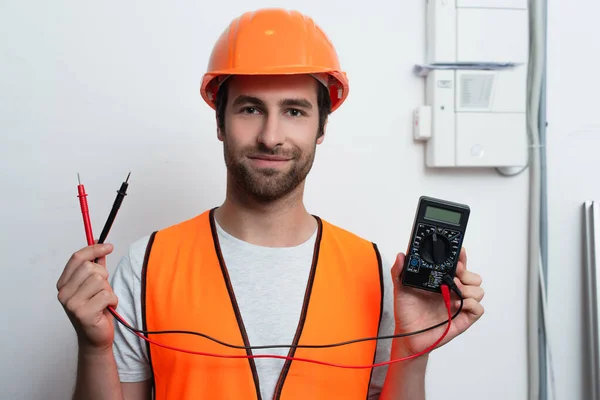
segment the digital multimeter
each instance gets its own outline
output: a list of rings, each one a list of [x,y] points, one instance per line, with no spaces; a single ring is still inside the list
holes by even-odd
[[[448,275],[453,280],[471,209],[466,205],[460,204],[421,195],[413,224],[411,237],[405,259],[405,264],[402,273],[402,281],[404,285],[440,293],[444,275]]]

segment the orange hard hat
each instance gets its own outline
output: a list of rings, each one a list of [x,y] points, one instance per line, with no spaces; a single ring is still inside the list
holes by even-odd
[[[312,19],[296,11],[272,8],[268,8],[255,11],[247,12],[234,19],[220,36],[215,44],[210,57],[207,70],[203,78],[200,91],[203,99],[214,109],[217,91],[221,82],[231,75],[268,75],[309,74],[313,76],[328,88],[332,104],[332,111],[338,108],[347,98],[349,89],[348,82],[345,72],[341,71],[337,52],[328,38]]]

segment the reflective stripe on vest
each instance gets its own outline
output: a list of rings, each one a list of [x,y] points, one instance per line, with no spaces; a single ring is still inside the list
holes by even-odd
[[[212,208],[197,217],[152,234],[148,245],[142,275],[142,309],[144,330],[182,330],[199,332],[225,342],[243,346],[250,346],[220,249]],[[313,260],[298,328],[292,344],[325,344],[377,336],[382,312],[383,287],[381,259],[376,245],[316,217],[319,222]],[[193,355],[162,348],[147,342],[156,400],[217,399],[261,399],[260,386],[254,360],[244,358],[232,359]],[[284,364],[273,398],[283,400],[366,399],[373,369],[349,369],[288,360]],[[375,361],[376,341],[366,341],[332,348],[290,348],[289,356],[347,365],[370,365]],[[160,343],[188,350],[227,355],[251,355],[251,350],[230,348],[199,336],[183,334],[150,335],[151,339]]]

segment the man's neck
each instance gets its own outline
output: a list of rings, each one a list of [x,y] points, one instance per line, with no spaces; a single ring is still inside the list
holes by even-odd
[[[278,200],[268,203],[260,203],[240,194],[235,190],[228,188],[226,200],[215,212],[215,217],[218,223],[226,232],[239,239],[256,245],[270,247],[290,247],[298,245],[309,239],[318,227],[315,219],[306,209],[302,200],[303,184],[297,190]]]

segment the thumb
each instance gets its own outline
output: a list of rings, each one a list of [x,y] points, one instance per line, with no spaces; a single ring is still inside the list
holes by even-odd
[[[103,255],[99,257],[98,256],[96,257],[97,263],[98,264],[104,267],[106,267],[106,254]],[[111,244],[107,243],[103,244],[106,246],[109,246],[110,250],[109,252],[112,252],[113,248]],[[94,242],[97,246],[99,240],[96,240]]]
[[[400,276],[404,266],[405,256],[403,253],[398,253],[396,257],[396,259],[391,269],[391,273],[393,282],[395,287],[400,283]]]
[[[105,256],[98,258],[98,262],[97,263],[102,266],[105,267],[106,267],[106,256]]]

